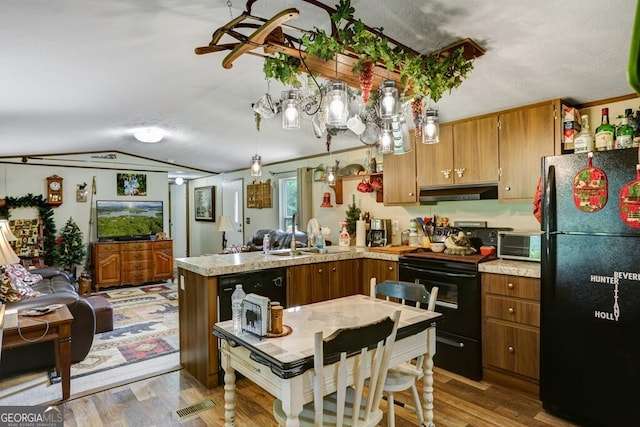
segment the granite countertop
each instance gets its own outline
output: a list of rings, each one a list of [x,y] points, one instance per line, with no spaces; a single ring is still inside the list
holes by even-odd
[[[398,261],[400,255],[376,252],[370,252],[367,248],[347,247],[336,247],[327,247],[327,254],[306,254],[294,256],[280,256],[272,254],[266,255],[261,252],[249,252],[219,255],[205,255],[197,257],[178,258],[174,259],[177,267],[205,276],[215,276],[233,273],[265,269],[333,261],[337,261],[362,258],[376,259],[392,261]]]
[[[492,261],[484,262],[479,264],[479,271],[485,273],[490,273],[510,275],[537,278],[541,278],[541,266],[539,262],[522,261],[498,259]]]

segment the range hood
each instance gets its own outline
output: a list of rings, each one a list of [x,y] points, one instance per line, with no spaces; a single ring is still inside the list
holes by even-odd
[[[460,201],[477,200],[498,199],[498,191],[497,184],[489,184],[491,185],[475,186],[466,186],[444,187],[438,188],[426,187],[420,188],[419,198],[420,204],[433,204],[433,202],[444,201]]]

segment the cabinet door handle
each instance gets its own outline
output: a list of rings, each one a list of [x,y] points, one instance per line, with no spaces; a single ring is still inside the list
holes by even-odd
[[[506,186],[504,187],[505,191],[510,191],[511,189],[511,187],[510,186]]]
[[[408,195],[410,196],[414,196],[414,193],[413,192],[409,192]]]
[[[454,169],[458,178],[462,178],[465,171],[465,168],[458,168]]]
[[[448,178],[449,180],[452,171],[451,169],[446,169],[448,170],[441,170],[441,172],[447,180]]]
[[[320,269],[318,269],[318,273],[321,274],[323,273],[323,271],[320,267]]]
[[[514,314],[514,309],[511,307],[509,307],[508,310],[509,314]]]
[[[390,271],[393,271],[393,267],[391,266],[388,267]]]
[[[508,283],[508,285],[507,285],[509,289],[513,289],[514,287],[513,283]]]
[[[508,352],[510,353],[514,353],[515,351],[514,347],[513,346],[509,346],[508,348]]]
[[[334,272],[337,270],[334,266],[332,269],[333,273]]]

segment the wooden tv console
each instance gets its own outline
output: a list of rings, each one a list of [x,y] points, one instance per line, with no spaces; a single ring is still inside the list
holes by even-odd
[[[93,283],[96,293],[100,287],[110,287],[126,285],[135,285],[164,280],[173,279],[173,240],[150,240],[148,241],[130,241],[98,242],[92,243],[93,265]]]

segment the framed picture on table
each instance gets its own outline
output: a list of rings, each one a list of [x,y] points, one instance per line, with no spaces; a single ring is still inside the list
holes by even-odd
[[[215,186],[209,186],[207,187],[199,187],[194,189],[195,220],[200,221],[215,221]]]

